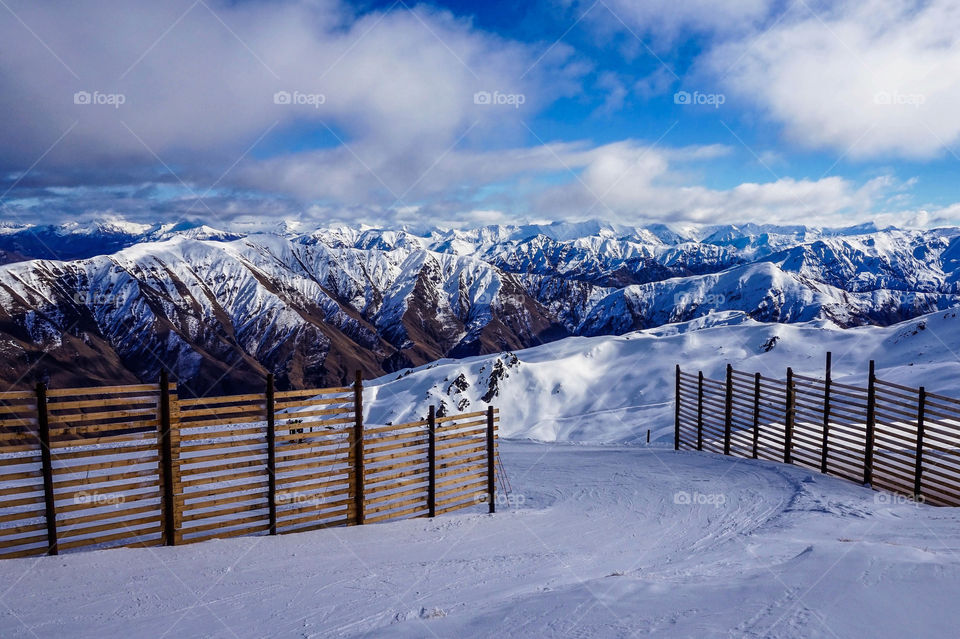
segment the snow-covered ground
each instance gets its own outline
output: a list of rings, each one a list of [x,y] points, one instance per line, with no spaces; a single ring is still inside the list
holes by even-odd
[[[955,604],[960,585],[960,510],[893,503],[896,499],[844,481],[777,464],[656,448],[503,442],[503,460],[516,493],[497,515],[471,513],[273,537],[239,538],[174,548],[112,550],[0,562],[0,637],[399,637],[732,637],[956,637],[960,612]]]
[[[926,385],[927,390],[960,398],[960,318],[957,310],[938,312],[888,327],[871,326],[842,329],[825,320],[793,324],[760,323],[739,312],[717,313],[692,321],[614,336],[569,338],[524,350],[457,360],[444,360],[367,383],[366,407],[368,423],[404,422],[423,418],[429,404],[444,405],[448,413],[482,409],[486,398],[503,409],[501,431],[504,437],[599,443],[645,442],[647,429],[652,430],[652,439],[673,442],[674,368],[678,362],[691,372],[703,369],[707,376],[722,380],[727,362],[742,370],[784,380],[789,365],[799,374],[823,376],[826,351],[832,351],[834,380],[865,385],[870,358],[877,361],[877,375],[885,380],[911,386]],[[487,395],[495,387],[496,395]]]

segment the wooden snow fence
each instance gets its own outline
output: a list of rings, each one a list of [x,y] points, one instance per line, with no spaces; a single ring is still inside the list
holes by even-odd
[[[824,378],[801,376],[788,369],[784,380],[738,371],[728,364],[725,380],[715,380],[676,368],[675,449],[707,451],[739,457],[769,460],[793,464],[935,505],[960,506],[960,400],[879,379],[871,360],[866,387],[835,382],[831,377],[831,357],[828,352]]]
[[[359,374],[351,387],[277,391],[270,375],[262,393],[179,400],[176,385],[163,376],[158,384],[48,390],[42,383],[30,391],[0,392],[0,558],[37,556],[86,548],[173,545],[241,535],[274,534],[442,514],[481,504],[494,513],[495,467],[499,410],[491,407],[484,411],[437,417],[433,406],[423,421],[364,428],[362,416],[363,384]]]

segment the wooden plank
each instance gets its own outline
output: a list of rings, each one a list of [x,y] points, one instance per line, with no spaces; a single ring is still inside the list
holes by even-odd
[[[466,508],[478,505],[474,500],[471,499],[451,504],[438,508],[437,513],[439,515],[461,510]]]
[[[311,398],[281,402],[276,402],[276,410],[287,410],[305,407],[339,405],[344,405],[344,408],[338,410],[345,412],[353,412],[352,397],[335,398],[311,399]]]
[[[181,456],[179,460],[181,467],[194,464],[203,464],[228,459],[236,459],[250,457],[264,457],[267,452],[262,446],[256,448],[230,452],[223,452],[215,454],[189,457]],[[193,470],[201,470],[199,469],[190,469]]]
[[[114,530],[119,526],[127,528],[144,524],[156,524],[158,527],[161,519],[159,511],[149,516],[137,518],[120,522],[112,522],[91,526],[67,529],[62,527],[58,527],[58,535],[59,539],[88,535],[95,533]],[[118,537],[119,538],[130,536],[127,532]],[[65,548],[66,544],[60,543],[61,549]],[[91,543],[99,543],[101,542],[91,540]],[[69,522],[62,522],[66,525],[70,525]]]
[[[159,489],[160,485],[158,475],[154,475],[152,479],[148,481],[125,483],[127,484],[112,485],[104,488],[114,494],[146,489],[151,489],[155,488]],[[75,500],[79,497],[86,497],[89,493],[88,489],[56,494],[56,499],[60,501]]]
[[[198,543],[215,539],[222,539],[243,536],[251,536],[261,532],[265,532],[269,530],[269,523],[254,525],[235,530],[227,531],[218,531],[211,534],[203,535],[187,539],[183,539],[183,543]]]
[[[89,494],[70,500],[75,503],[67,504],[60,503],[57,507],[57,511],[58,517],[60,514],[84,511],[93,508],[102,508],[113,507],[108,504],[100,503],[96,503],[96,500],[91,500]],[[160,491],[155,487],[148,487],[149,492],[144,493],[128,494],[125,492],[113,492],[108,494],[113,495],[121,495],[124,500],[121,505],[126,506],[133,504],[145,502],[157,502],[155,507],[159,508],[158,501],[161,495]],[[61,502],[67,501],[61,499]]]
[[[108,475],[92,476],[77,479],[59,480],[54,480],[54,489],[59,490],[70,487],[79,486],[92,486],[109,483],[126,479],[145,477],[157,477],[157,469],[147,469],[149,470],[133,471],[122,473],[117,473]],[[113,487],[103,487],[111,489]]]
[[[140,433],[95,437],[68,440],[64,439],[52,440],[50,446],[51,450],[96,446],[115,443],[156,441],[156,433],[152,431],[147,431]],[[53,452],[54,456],[61,454]]]
[[[285,525],[283,533],[298,533],[334,527],[340,527],[348,525],[350,521],[349,517],[342,518],[337,520],[327,521],[320,523],[316,523],[309,518],[304,517],[302,522],[295,520]]]
[[[442,433],[449,433],[453,431],[457,431],[472,428],[478,426],[486,427],[487,421],[484,417],[484,419],[471,420],[465,423],[450,424],[442,426],[438,426],[437,431],[438,435]]]
[[[334,466],[341,466],[340,472],[348,472],[351,460],[347,457],[331,460],[319,460],[300,464],[285,466],[278,466],[276,470],[279,479],[281,477],[288,479],[282,474],[306,470],[314,470],[320,468],[328,468]]]
[[[464,442],[456,446],[452,446],[448,444],[442,447],[438,445],[438,459],[451,458],[477,451],[482,451],[486,449],[486,444],[484,443],[468,448],[461,448],[461,446],[472,444],[475,442]],[[719,432],[722,438],[722,431]]]
[[[364,446],[396,441],[407,439],[414,437],[425,437],[429,434],[427,430],[413,430],[393,435],[383,435],[364,438]]]
[[[266,418],[265,414],[261,415],[257,414],[242,414],[235,417],[231,417],[219,419],[202,419],[192,420],[188,418],[181,419],[179,423],[181,429],[190,429],[217,426],[227,426],[265,422]],[[225,437],[230,435],[230,431],[222,431]]]
[[[26,545],[39,544],[43,544],[43,552],[40,554],[46,554],[47,550],[47,534],[30,537],[18,537],[14,539],[0,539],[0,549],[16,547]]]
[[[120,509],[112,509],[99,513],[70,517],[60,517],[59,513],[65,512],[62,508],[58,507],[58,526],[71,526],[79,524],[117,519],[136,514],[149,513],[154,513],[155,518],[159,520],[162,514],[159,502],[149,505]],[[127,521],[113,523],[112,526],[125,526]],[[70,536],[65,532],[61,532],[60,537]],[[125,505],[135,502],[125,502]],[[156,500],[156,495],[151,499]],[[140,502],[147,500],[136,500]]]
[[[392,442],[414,440],[421,438],[428,438],[429,434],[428,430],[416,430],[389,436],[384,436],[373,438],[365,438],[364,445],[365,450],[369,450],[374,447]]]
[[[161,534],[161,530],[159,524],[155,526],[122,532],[90,539],[77,540],[60,544],[60,550],[66,550],[94,545],[103,545],[113,541],[147,536],[155,534]]]
[[[131,385],[109,386],[79,388],[51,389],[47,389],[47,397],[52,398],[97,395],[152,392],[159,392],[159,385],[155,384],[140,384],[138,385]]]
[[[301,515],[310,513],[315,518],[334,516],[334,514],[327,511],[338,511],[350,508],[353,504],[354,500],[349,491],[343,494],[348,496],[335,501],[329,501],[321,500],[315,503],[296,508],[286,508],[278,510],[278,524],[285,523],[292,515]]]
[[[146,464],[156,464],[159,460],[155,454],[147,457],[130,458],[117,460],[110,462],[92,463],[76,465],[72,465],[54,466],[52,470],[55,475],[73,474],[93,471],[132,466],[138,466]]]
[[[484,502],[479,501],[478,496],[482,495],[485,500],[486,498],[485,482],[481,482],[471,486],[463,486],[448,490],[443,492],[443,499],[438,492],[438,509],[442,507],[460,500],[473,499],[475,504],[479,505]]]
[[[183,430],[192,429],[194,425],[180,422],[181,429],[180,442],[203,441],[207,441],[216,442],[217,440],[238,441],[243,437],[254,436],[250,438],[251,441],[258,440],[265,437],[265,427],[260,426],[251,428],[228,430],[204,431],[198,432],[184,433]]]
[[[265,405],[265,394],[261,393],[245,394],[224,396],[206,397],[183,399],[177,400],[180,408],[197,406],[212,407],[216,404],[227,404],[231,403],[240,404],[253,401],[260,401]]]
[[[239,447],[260,447],[265,450],[266,442],[266,437],[259,437],[255,438],[241,439],[231,441],[229,440],[218,443],[207,444],[181,445],[179,448],[181,455],[181,461],[185,461],[192,458],[185,457],[192,453],[203,452],[213,450],[221,450]]]
[[[226,529],[247,524],[259,524],[265,521],[264,529],[268,529],[269,525],[267,513],[265,512],[261,514],[226,521],[214,522],[197,526],[185,527],[181,528],[181,533],[185,536],[188,534],[193,534],[220,529]],[[268,506],[264,505],[261,509],[266,510]]]
[[[367,478],[367,486],[370,493],[394,485],[400,480],[412,477],[416,477],[420,480],[429,479],[429,467],[424,468],[397,472],[372,479]]]
[[[335,439],[324,439],[334,437],[345,440],[349,439],[352,428],[341,428],[318,431],[306,431],[303,433],[290,433],[282,435],[276,435],[276,439],[279,450],[290,447],[294,445],[286,442],[303,443],[313,443],[317,446],[329,446],[339,442]]]
[[[440,442],[452,440],[460,438],[481,438],[485,437],[486,431],[486,424],[480,427],[475,427],[462,432],[439,434],[436,437],[436,442]]]
[[[195,421],[190,418],[210,416],[231,416],[235,414],[242,414],[255,413],[258,415],[265,415],[266,409],[265,404],[247,404],[234,406],[208,408],[184,410],[181,408],[179,415],[182,420]]]
[[[428,424],[427,420],[421,420],[402,424],[382,426],[383,427],[364,428],[364,435],[365,437],[376,434],[409,428],[426,426]]]
[[[470,483],[460,485],[437,492],[438,504],[442,504],[445,500],[443,498],[452,495],[472,491],[486,494],[486,479],[480,479]]]
[[[402,480],[399,480],[388,483],[381,483],[375,488],[369,488],[366,492],[367,496],[366,503],[372,503],[368,496],[373,495],[381,496],[385,495],[389,497],[388,493],[393,490],[411,486],[418,486],[422,489],[426,489],[429,482],[429,473],[416,476],[412,476]]]
[[[486,472],[472,472],[470,473],[462,474],[447,480],[437,483],[436,486],[438,489],[450,486],[456,486],[459,484],[463,484],[468,485],[472,482],[486,482]]]
[[[214,473],[222,473],[226,471],[237,470],[248,468],[261,467],[266,468],[266,458],[238,462],[234,462],[187,469],[181,469],[180,474],[184,477],[202,475],[206,475]],[[219,482],[229,478],[230,477],[218,477]],[[264,452],[259,454],[263,456]]]
[[[316,456],[321,456],[339,451],[350,449],[349,445],[345,445],[348,441],[347,436],[340,439],[332,439],[324,441],[316,441],[300,443],[285,443],[276,449],[278,455],[289,452],[307,450],[313,451]]]
[[[9,559],[42,556],[46,554],[46,545],[45,545],[32,549],[4,552],[0,552],[0,559]]]
[[[402,459],[417,458],[421,460],[421,463],[426,463],[426,442],[414,448],[407,449],[405,452],[391,453],[364,457],[365,465],[374,464]]]
[[[388,442],[382,445],[376,446],[369,443],[364,443],[364,454],[369,455],[365,458],[374,462],[377,455],[395,450],[413,449],[427,446],[429,442],[429,437],[425,434],[419,434],[415,437],[410,439],[397,442]]]
[[[156,445],[152,443],[129,446],[119,446],[107,448],[91,448],[83,450],[60,451],[52,453],[53,460],[54,462],[104,456],[109,455],[119,455],[123,454],[156,451]],[[76,448],[83,448],[79,446]]]
[[[313,389],[282,391],[277,391],[274,396],[279,399],[284,398],[296,397],[306,395],[314,395],[318,396],[323,395],[353,393],[353,388],[349,387],[336,387]],[[350,401],[349,397],[346,401]]]
[[[96,408],[116,406],[127,406],[139,404],[149,404],[155,410],[159,399],[159,389],[157,394],[132,397],[116,397],[92,400],[58,401],[49,403],[48,408],[52,411],[62,411],[69,410],[73,411],[77,409],[88,408]]]
[[[267,479],[262,481],[250,482],[236,485],[220,486],[210,489],[188,492],[184,492],[175,496],[175,500],[186,508],[194,508],[193,503],[186,503],[191,500],[201,500],[210,497],[221,495],[238,493],[251,490],[262,490],[267,488]]]
[[[191,514],[182,514],[180,520],[181,524],[185,524],[215,518],[224,517],[229,515],[250,512],[254,512],[268,510],[269,506],[268,501],[261,496],[254,497],[252,496],[244,501],[248,501],[256,497],[257,503],[212,510],[204,510],[202,511],[198,508],[191,509]],[[181,532],[186,532],[187,528],[181,527]],[[233,502],[226,503],[237,503],[245,500],[236,500]]]
[[[31,390],[27,391],[4,391],[0,392],[0,401],[32,400],[35,399],[35,395],[34,391]]]
[[[364,523],[381,523],[397,519],[405,518],[412,515],[425,515],[429,512],[425,503],[421,505],[418,504],[400,511],[381,514],[368,518]]]

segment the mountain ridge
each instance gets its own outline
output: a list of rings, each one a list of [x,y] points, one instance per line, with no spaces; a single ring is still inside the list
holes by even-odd
[[[77,236],[106,246],[128,230],[145,238],[106,254],[69,260],[23,260],[0,266],[0,351],[6,356],[0,379],[9,384],[48,380],[60,384],[152,380],[167,367],[196,394],[257,388],[268,371],[287,386],[339,385],[351,379],[354,369],[373,377],[437,360],[526,348],[574,336],[618,334],[737,311],[759,321],[785,323],[826,320],[838,326],[887,325],[960,304],[960,229],[911,230],[860,228],[833,230],[749,225],[701,227],[704,241],[693,239],[690,228],[643,229],[593,222],[435,230],[423,236],[410,231],[340,225],[306,230],[282,224],[281,232],[234,234],[202,225],[124,226],[72,226],[52,234],[77,251]],[[7,224],[0,240],[27,232]]]

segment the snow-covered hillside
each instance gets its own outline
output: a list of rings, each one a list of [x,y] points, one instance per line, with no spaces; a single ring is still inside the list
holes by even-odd
[[[868,360],[876,359],[880,378],[912,386],[925,385],[931,391],[960,397],[960,318],[957,311],[944,311],[892,326],[842,329],[825,320],[784,325],[758,322],[739,312],[719,312],[697,320],[615,336],[573,337],[534,348],[460,360],[447,360],[385,376],[369,384],[368,423],[400,422],[421,419],[433,403],[446,412],[481,410],[488,402],[502,408],[502,434],[507,437],[555,441],[606,442],[644,442],[648,428],[654,439],[673,441],[674,366],[678,363],[690,371],[703,370],[707,376],[722,380],[726,363],[734,363],[738,369],[783,379],[788,365],[801,374],[822,375],[827,350],[834,352],[833,379],[861,383],[866,377]]]
[[[310,230],[282,223],[253,234],[188,224],[142,225],[116,222],[52,227],[2,226],[0,249],[10,263],[0,267],[0,383],[17,384],[48,380],[54,385],[154,381],[161,368],[170,369],[188,394],[244,392],[262,388],[264,374],[273,373],[282,387],[340,385],[359,369],[369,378],[436,361],[527,348],[573,336],[613,335],[706,317],[713,312],[739,311],[761,322],[793,323],[827,319],[841,326],[887,325],[960,304],[960,228],[911,231],[865,227],[838,230],[772,226],[664,227],[638,228],[593,222],[411,231],[340,225]],[[44,254],[82,259],[27,259],[39,246]]]
[[[920,506],[837,479],[778,464],[659,449],[504,443],[501,456],[515,491],[496,515],[462,514],[269,537],[234,538],[174,548],[134,548],[1,561],[0,635],[6,639],[169,637],[244,639],[251,637],[465,637],[731,637],[872,639],[955,636],[960,616],[955,600],[960,587],[960,513],[955,509]]]

